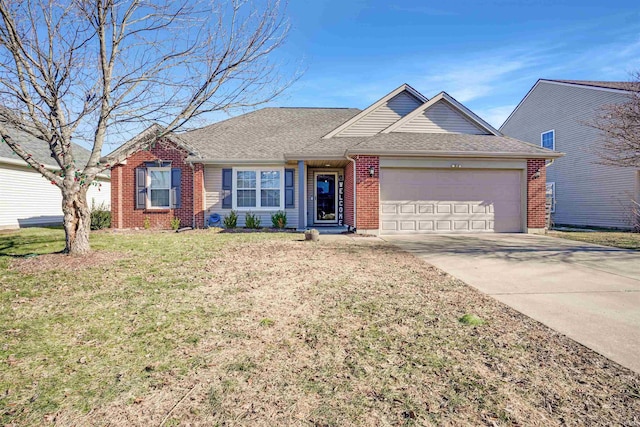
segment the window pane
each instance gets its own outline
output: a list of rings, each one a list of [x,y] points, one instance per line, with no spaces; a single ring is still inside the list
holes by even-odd
[[[237,171],[237,188],[256,188],[256,171]]]
[[[170,190],[166,190],[150,189],[150,198],[152,207],[169,207]]]
[[[553,149],[554,141],[554,133],[552,132],[547,132],[542,135],[542,145],[544,148]]]
[[[280,171],[261,171],[261,188],[278,189],[280,188]]]
[[[261,190],[261,207],[280,207],[280,190]]]
[[[256,207],[256,190],[237,190],[237,207]]]
[[[160,171],[151,169],[150,171],[151,185],[150,183],[151,188],[157,188],[166,189],[170,188],[171,177],[170,176],[170,171]]]

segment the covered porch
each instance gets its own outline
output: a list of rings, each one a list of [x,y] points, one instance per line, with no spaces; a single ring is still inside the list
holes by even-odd
[[[299,211],[298,216],[299,220],[298,229],[302,230],[311,228],[315,228],[326,234],[333,233],[338,233],[350,230],[353,226],[353,163],[344,157],[338,158],[304,159],[288,160],[289,164],[295,164],[298,170],[297,179],[298,200],[304,202],[298,204]]]

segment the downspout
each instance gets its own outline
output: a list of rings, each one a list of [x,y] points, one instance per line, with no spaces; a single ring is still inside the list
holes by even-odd
[[[194,162],[189,162],[190,167],[192,170],[192,229],[194,229],[195,231],[196,225],[196,216],[195,197],[196,191],[195,193],[196,188],[195,179],[195,167],[193,163]]]
[[[357,219],[356,221],[357,216],[356,214],[357,210],[356,199],[357,201],[356,192],[356,180],[357,176],[356,163],[355,159],[351,158],[347,153],[349,151],[345,151],[345,158],[353,163],[353,225],[353,232],[357,231]]]

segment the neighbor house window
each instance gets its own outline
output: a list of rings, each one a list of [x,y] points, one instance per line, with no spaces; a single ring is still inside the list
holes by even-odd
[[[555,133],[554,129],[549,131],[541,133],[541,145],[544,149],[545,148],[552,150],[555,150]]]
[[[259,209],[279,209],[283,207],[283,199],[282,201],[283,189],[282,170],[260,169],[250,170],[234,169],[235,177],[234,181],[235,185],[234,192],[235,199],[234,207],[248,210],[252,208]]]
[[[148,168],[149,190],[149,206],[152,208],[171,208],[171,168]]]
[[[547,182],[546,185],[546,200],[547,202],[550,206],[550,211],[551,213],[555,213],[555,206],[556,202],[555,195],[555,182]]]

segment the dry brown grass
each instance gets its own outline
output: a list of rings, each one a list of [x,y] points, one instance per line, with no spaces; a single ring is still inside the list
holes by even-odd
[[[548,236],[562,238],[596,244],[634,250],[640,250],[640,233],[619,231],[558,231],[555,230],[547,232]]]
[[[1,385],[9,391],[0,401],[4,424],[115,425],[339,425],[638,425],[640,421],[640,377],[540,324],[483,295],[442,272],[385,243],[344,237],[326,238],[315,244],[291,234],[217,234],[199,232],[182,234],[100,235],[93,246],[125,255],[120,261],[70,273],[43,272],[26,275],[7,269],[0,277],[5,292],[3,334],[9,334],[1,353],[7,363],[0,365]],[[486,322],[478,326],[467,326],[458,319],[469,312]],[[37,324],[44,342],[25,332],[29,323]],[[28,285],[48,278],[53,285]],[[21,291],[14,297],[17,280],[22,280]]]

